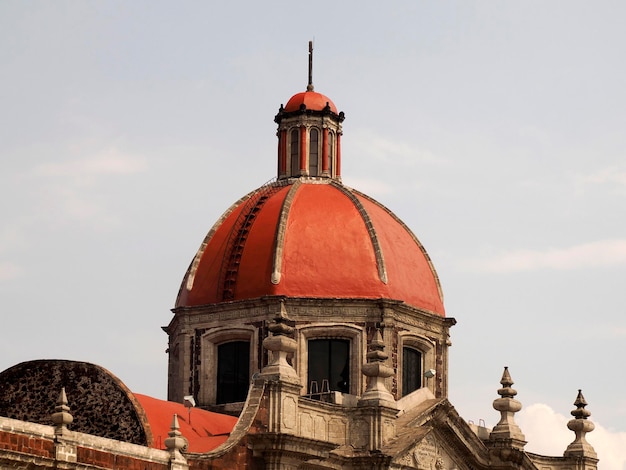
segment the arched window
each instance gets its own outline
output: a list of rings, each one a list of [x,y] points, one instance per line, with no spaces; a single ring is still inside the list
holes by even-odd
[[[419,350],[409,347],[403,347],[402,382],[402,397],[422,387],[422,354]]]
[[[299,130],[295,129],[290,132],[290,151],[291,173],[290,171],[291,176],[298,176],[300,173],[299,143]]]
[[[334,156],[333,152],[334,146],[334,133],[330,131],[329,130],[328,137],[328,171],[331,176],[333,175],[333,164]]]
[[[319,147],[319,132],[316,128],[311,128],[309,135],[309,176],[318,176],[318,169]]]
[[[350,341],[346,339],[314,339],[308,341],[308,393],[313,394],[331,391],[338,391],[346,393],[350,392],[350,372],[349,368],[350,360],[349,354],[350,348]]]
[[[217,404],[245,401],[249,387],[250,379],[249,369],[250,361],[250,343],[247,341],[231,341],[217,346],[217,378],[216,401]]]

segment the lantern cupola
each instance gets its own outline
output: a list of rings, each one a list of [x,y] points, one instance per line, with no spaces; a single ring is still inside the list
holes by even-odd
[[[342,121],[344,120],[344,112],[338,112],[334,103],[325,95],[315,92],[312,80],[312,68],[313,48],[310,40],[309,45],[309,66],[308,83],[306,91],[295,94],[289,100],[285,106],[281,105],[275,121],[278,125],[278,179],[306,177],[315,177],[340,179]]]

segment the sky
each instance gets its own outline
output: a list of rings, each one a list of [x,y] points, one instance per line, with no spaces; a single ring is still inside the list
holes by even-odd
[[[587,437],[601,457],[601,470],[626,469],[626,380],[620,360],[626,355],[626,62],[626,4],[619,1],[388,1],[301,2],[283,1],[25,1],[0,1],[0,301],[4,309],[0,371],[25,360],[62,358],[94,362],[112,371],[134,391],[166,398],[167,335],[160,328],[169,323],[177,291],[189,263],[214,221],[238,198],[276,176],[275,115],[281,103],[306,88],[308,40],[315,41],[314,85],[346,114],[342,144],[342,182],[372,196],[395,212],[416,234],[432,258],[442,283],[447,315],[455,318],[450,356],[450,399],[463,418],[493,427],[500,417],[492,407],[504,366],[508,366],[524,409],[516,416],[531,451],[560,455],[575,435],[565,427],[578,390],[582,388],[597,429]]]

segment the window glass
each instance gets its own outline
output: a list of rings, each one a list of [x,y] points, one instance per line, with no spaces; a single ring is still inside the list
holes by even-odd
[[[217,347],[218,355],[217,380],[217,393],[216,400],[217,404],[237,402],[245,401],[250,383],[249,371],[250,355],[250,346],[248,341],[235,341],[221,344]]]
[[[329,131],[328,136],[328,170],[330,175],[333,175],[333,150],[334,146],[333,143],[334,133]]]
[[[318,176],[318,164],[319,142],[319,131],[314,128],[310,130],[309,139],[309,176]]]
[[[291,131],[290,138],[290,149],[291,171],[291,175],[294,176],[299,175],[300,171],[299,148],[299,130],[295,129]]]
[[[349,340],[341,339],[317,339],[308,341],[308,393],[313,394],[331,391],[349,392],[349,350],[350,344]]]
[[[404,396],[422,387],[422,356],[421,352],[415,349],[407,347],[403,347],[402,380],[402,395]]]

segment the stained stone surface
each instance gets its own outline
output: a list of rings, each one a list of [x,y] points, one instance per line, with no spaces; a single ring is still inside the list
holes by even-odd
[[[36,360],[18,364],[0,373],[0,416],[41,424],[52,425],[51,415],[54,411],[61,388],[65,387],[71,414],[74,419],[69,429],[94,435],[144,445],[148,443],[146,432],[147,420],[141,407],[132,394],[120,380],[104,368],[90,363],[62,360]]]

